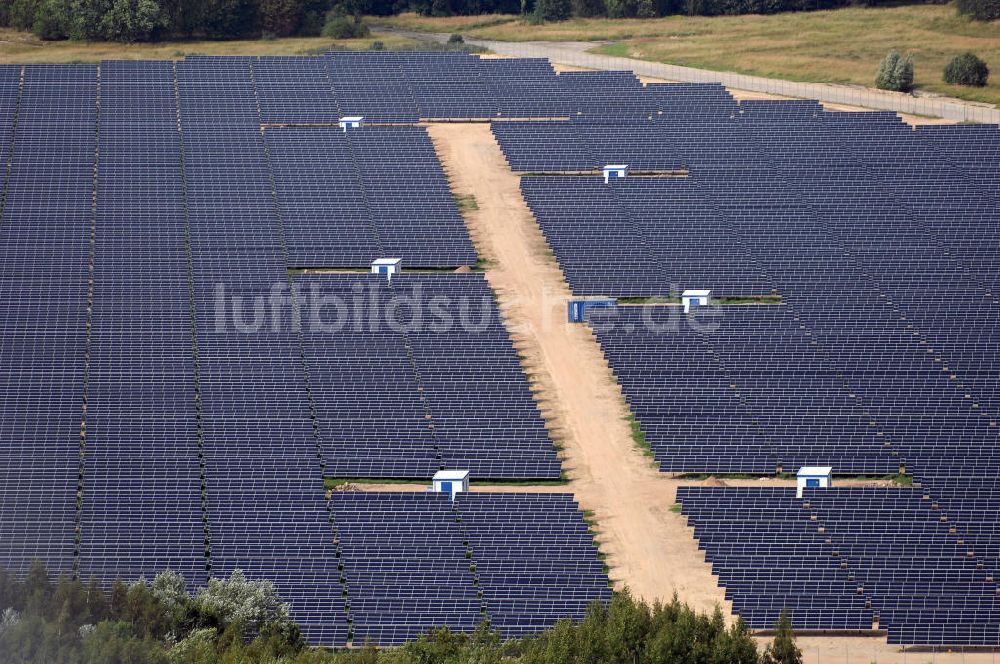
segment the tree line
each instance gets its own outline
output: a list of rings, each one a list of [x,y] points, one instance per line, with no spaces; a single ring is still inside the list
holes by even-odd
[[[3,0],[0,4],[0,25],[33,32],[41,38],[131,42],[201,38],[214,39],[302,36],[324,36],[339,38],[365,35],[359,27],[361,15],[385,16],[411,10],[429,16],[497,14],[521,14],[538,20],[553,21],[576,17],[642,18],[682,14],[707,16],[807,11],[857,5],[897,5],[901,0]],[[975,18],[990,20],[1000,16],[1000,0],[959,0],[959,9]],[[356,27],[352,30],[346,29],[345,17],[352,19]],[[944,0],[914,0],[936,2]]]
[[[0,568],[0,661],[9,664],[265,664],[801,664],[801,654],[795,644],[789,616],[785,612],[777,623],[775,640],[761,653],[742,620],[727,627],[719,609],[712,614],[698,613],[674,597],[670,602],[650,605],[631,596],[628,591],[616,592],[608,606],[595,601],[580,622],[564,620],[533,638],[507,640],[484,624],[472,634],[454,633],[443,626],[402,647],[384,650],[367,643],[346,652],[309,648],[270,581],[249,581],[238,570],[227,579],[211,579],[207,586],[192,593],[181,576],[170,571],[128,585],[119,579],[106,589],[97,580],[84,581],[66,576],[52,580],[41,563],[35,563],[21,581]]]
[[[319,35],[329,12],[336,4],[331,0],[4,0],[0,5],[0,25],[33,32],[42,39],[75,39],[93,41],[116,41],[127,42],[198,38],[215,39],[251,38],[264,36]]]

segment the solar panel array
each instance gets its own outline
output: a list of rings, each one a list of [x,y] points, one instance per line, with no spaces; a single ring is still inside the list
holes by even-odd
[[[569,95],[559,87],[559,80],[547,59],[533,58],[479,59],[480,74],[494,96],[498,118],[566,118],[572,110],[569,106]]]
[[[743,238],[733,230],[731,222],[723,216],[700,183],[692,178],[632,178],[607,184],[601,178],[540,176],[522,178],[521,191],[555,254],[575,295],[613,295],[621,297],[650,297],[675,295],[686,289],[710,286],[717,296],[756,297],[772,295],[775,291],[774,283],[754,260]]]
[[[471,570],[472,564],[448,495],[440,493],[357,493],[337,492],[331,502],[337,526],[349,597],[354,641],[359,644],[369,641],[382,645],[397,645],[416,638],[432,627],[446,625],[457,631],[472,632],[485,617]]]
[[[21,575],[37,556],[52,570],[138,577],[170,564],[196,582],[237,569],[275,581],[312,644],[344,645],[350,634],[393,644],[445,619],[466,630],[485,615],[510,635],[533,632],[608,595],[606,580],[574,503],[566,497],[463,495],[452,506],[444,496],[369,494],[323,501],[321,474],[426,475],[441,467],[471,468],[475,477],[558,478],[560,467],[486,283],[479,275],[410,274],[394,277],[288,274],[289,265],[365,268],[374,257],[400,255],[408,266],[445,267],[476,260],[424,128],[370,126],[346,136],[331,124],[341,115],[362,115],[377,124],[493,118],[495,134],[514,170],[587,175],[609,162],[658,175],[605,184],[596,177],[524,177],[522,189],[576,294],[649,297],[697,287],[733,297],[781,293],[782,305],[734,309],[694,326],[672,307],[622,307],[591,314],[591,322],[664,471],[786,473],[802,465],[827,464],[841,473],[890,474],[903,467],[923,484],[920,490],[833,490],[798,500],[784,490],[686,490],[680,498],[736,609],[756,626],[768,626],[786,604],[798,625],[821,629],[887,629],[892,643],[996,645],[995,571],[1000,564],[997,428],[997,172],[1000,130],[990,127],[909,128],[887,113],[826,113],[815,101],[735,102],[719,85],[641,85],[629,72],[554,73],[544,61],[489,61],[462,54],[370,53],[308,58],[192,58],[176,63],[0,67],[0,264],[2,408],[0,564]],[[333,334],[273,322],[264,307],[272,295],[289,316],[300,310],[280,296],[314,283],[352,303],[370,323],[374,306],[354,298],[370,283],[381,297],[424,295],[427,307],[392,306],[386,329],[351,325]],[[465,323],[434,330],[413,321],[434,311]],[[549,122],[518,122],[511,118],[566,118]]]
[[[485,280],[480,274],[425,274],[404,272],[389,283],[381,275],[299,275],[294,278],[301,292],[305,353],[328,477],[428,477],[441,468],[470,470],[472,478],[523,478],[558,479],[562,469]]]
[[[611,596],[606,574],[586,525],[580,517],[578,505],[569,494],[529,494],[463,493],[456,498],[456,508],[461,518],[461,526],[471,548],[477,577],[492,625],[507,637],[519,637],[545,630],[563,617],[581,621],[589,604],[596,600],[610,602]],[[510,555],[511,549],[519,553],[515,556]]]
[[[716,296],[781,294],[787,312],[778,321],[796,345],[760,348],[758,358],[724,360],[756,367],[793,366],[807,357],[800,351],[788,358],[789,347],[811,349],[831,377],[826,385],[812,385],[807,395],[816,404],[840,403],[844,391],[859,415],[850,439],[856,441],[863,427],[871,430],[887,457],[853,454],[854,442],[836,452],[831,448],[812,463],[829,462],[842,473],[867,472],[900,464],[921,476],[956,457],[935,448],[942,437],[953,440],[990,468],[995,435],[983,413],[994,413],[995,363],[983,344],[996,317],[990,281],[993,258],[981,249],[983,239],[995,236],[996,208],[957,162],[942,160],[932,142],[885,113],[826,113],[814,102],[746,102],[725,133],[716,124],[708,136],[709,145],[687,178],[631,178],[608,185],[578,177],[523,177],[522,188],[577,295],[663,296],[689,288],[711,288]],[[759,457],[747,459],[739,445],[757,435],[762,406],[755,406],[750,421],[718,427],[708,439],[734,447],[732,455],[683,461],[697,450],[670,455],[677,469],[769,468],[780,461],[787,472],[798,467],[764,444]],[[667,338],[619,329],[602,339],[635,404],[664,395],[646,395],[648,383],[627,364],[666,348]],[[794,383],[771,399],[802,401],[803,395]],[[718,406],[707,394],[702,402],[689,406],[689,412],[708,412]],[[646,427],[653,440],[667,440],[651,430],[670,406],[661,406]],[[954,307],[955,291],[969,294],[966,307]],[[785,427],[779,439],[793,441],[799,434]],[[716,334],[714,352],[730,343]],[[923,177],[935,179],[936,187],[919,186]],[[946,231],[934,222],[943,216],[950,221]],[[885,199],[886,190],[896,193],[898,204]],[[689,415],[681,412],[669,420],[678,423]],[[674,358],[659,362],[669,370]]]
[[[365,551],[365,533],[407,522],[412,510],[394,505],[361,531],[353,567],[338,561],[355,515],[343,514],[342,532],[323,494],[322,474],[428,477],[440,468],[471,468],[475,477],[558,479],[561,467],[493,299],[481,274],[406,274],[389,283],[380,275],[358,274],[290,275],[289,265],[331,265],[366,272],[372,258],[398,254],[411,266],[448,267],[475,263],[476,257],[424,127],[368,127],[346,136],[335,124],[340,114],[331,58],[191,58],[178,62],[106,62],[99,66],[0,67],[0,229],[3,385],[0,565],[21,576],[36,557],[54,573],[134,580],[168,568],[181,572],[193,587],[240,569],[250,578],[272,580],[311,644],[344,646],[350,637],[353,600],[357,640],[371,636],[391,643],[416,635],[411,611],[376,601],[365,623],[365,599],[388,591],[376,571],[379,551]],[[467,578],[468,610],[429,611],[419,623],[420,631],[447,621],[455,629],[472,629],[486,614],[467,557],[467,537],[445,496],[417,496],[426,522],[455,540],[445,575],[416,590],[408,567],[400,572],[411,605],[431,606],[440,595],[437,580]],[[414,303],[394,313],[385,331],[352,328],[329,336],[296,324],[295,314],[311,315],[309,289],[293,304],[292,291],[316,283],[350,300],[355,285]],[[587,591],[569,587],[526,601],[542,627],[570,612]],[[439,59],[414,57],[408,75],[426,82],[430,101]],[[443,314],[444,327],[423,327],[420,318]],[[451,84],[475,71],[466,58]],[[575,508],[560,516],[584,526]],[[279,321],[259,308],[274,301]],[[439,546],[425,555],[431,563],[442,553]]]
[[[540,632],[562,618],[582,619],[587,606],[595,600],[610,601],[608,579],[578,507],[570,494],[462,493],[452,503],[445,493],[334,492],[330,505],[338,528],[338,543],[348,591],[354,645],[369,641],[384,645],[398,645],[441,623],[465,632],[487,619],[505,638]]]
[[[998,214],[995,186],[999,133],[996,127],[910,129],[892,113],[828,113],[815,101],[754,101],[699,110],[678,102],[678,122],[662,122],[667,113],[643,120],[632,97],[621,104],[621,119],[495,124],[493,129],[513,169],[552,175],[522,177],[522,189],[575,294],[632,297],[677,295],[682,289],[709,288],[716,297],[781,294],[781,305],[725,308],[688,318],[673,306],[622,306],[590,312],[590,322],[663,471],[671,472],[752,473],[794,472],[803,465],[831,465],[837,474],[887,475],[906,469],[948,518],[943,535],[926,533],[907,494],[831,494],[830,520],[839,519],[889,553],[873,556],[854,550],[869,582],[861,595],[826,557],[830,543],[790,519],[802,506],[787,495],[731,490],[721,508],[705,496],[707,520],[696,529],[737,611],[757,627],[770,627],[783,606],[789,606],[798,625],[813,629],[869,629],[877,617],[893,643],[997,645],[992,576],[1000,560],[997,521],[997,363],[993,353],[997,316],[995,244]],[[646,156],[656,143],[686,166],[687,177],[632,177],[606,185],[597,177],[567,177],[611,162],[659,166]],[[973,557],[976,578],[919,573],[909,586],[897,579],[916,550],[932,545],[924,568]],[[614,135],[618,151],[595,156],[593,132]]]
[[[863,407],[838,374],[838,367],[803,334],[791,310],[784,306],[734,306],[699,325],[691,325],[678,307],[632,307],[590,314],[600,342],[664,472],[758,473],[793,472],[802,466],[831,464],[844,475],[881,475],[898,473],[901,462],[884,447]]]
[[[735,610],[753,627],[769,628],[786,606],[797,629],[887,630],[889,643],[925,645],[996,645],[1000,638],[1000,600],[992,570],[985,568],[974,546],[955,533],[946,510],[918,489],[850,488],[806,490],[802,499],[796,498],[794,489],[682,487],[677,493],[684,512]]]
[[[609,71],[610,81],[601,82],[602,72],[566,72],[557,77],[558,81],[573,81],[560,87],[571,101],[568,121],[556,122],[532,120],[493,122],[492,130],[513,171],[529,173],[589,172],[609,164],[627,163],[634,171],[648,172],[685,170],[692,163],[704,163],[715,153],[724,152],[731,157],[731,125],[740,108],[724,87],[717,84],[649,84],[641,87],[633,77],[620,77]],[[552,92],[560,100],[558,89]]]
[[[342,115],[337,98],[334,94],[331,73],[324,59],[315,57],[260,57],[252,61],[260,113],[261,123],[271,125],[336,125]]]
[[[369,127],[359,132],[345,133],[337,127],[268,128],[265,133],[291,265],[297,267],[359,267],[368,265],[375,257],[403,256],[407,267],[443,267],[475,264],[477,258],[424,127]]]
[[[403,75],[399,54],[386,51],[366,53],[340,51],[329,53],[326,57],[327,66],[341,112],[345,116],[364,116],[368,122],[385,123],[412,123],[419,120],[420,116],[411,87]]]

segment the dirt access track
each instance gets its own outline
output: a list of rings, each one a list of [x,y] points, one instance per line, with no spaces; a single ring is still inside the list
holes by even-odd
[[[593,513],[600,545],[616,588],[629,587],[633,593],[650,601],[667,600],[675,593],[694,608],[710,612],[718,605],[731,620],[731,609],[683,517],[673,511],[677,486],[701,482],[679,481],[660,473],[651,460],[633,442],[626,419],[628,411],[618,385],[589,327],[566,322],[566,302],[572,294],[519,190],[519,178],[509,168],[487,124],[443,123],[427,127],[455,196],[474,196],[478,209],[463,212],[470,234],[481,257],[486,261],[485,276],[494,291],[549,428],[563,448],[562,456],[569,481],[565,487],[539,486],[538,492],[571,491],[583,509]],[[880,637],[798,637],[806,662],[967,662],[971,664],[996,663],[996,653],[959,653],[903,652]],[[534,491],[533,487],[517,486],[518,491]],[[751,480],[737,484],[767,485]],[[484,485],[473,490],[496,490]],[[397,484],[384,489],[401,490]]]

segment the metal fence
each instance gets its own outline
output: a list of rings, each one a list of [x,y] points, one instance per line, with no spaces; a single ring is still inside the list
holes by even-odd
[[[590,53],[579,47],[545,42],[509,42],[466,40],[470,43],[487,48],[495,53],[508,56],[547,58],[554,63],[591,69],[614,70],[631,70],[638,75],[659,78],[671,81],[700,83],[717,82],[729,88],[889,111],[947,119],[955,121],[1000,124],[1000,109],[958,101],[914,96],[907,94],[840,85],[804,83],[724,72],[719,72]]]

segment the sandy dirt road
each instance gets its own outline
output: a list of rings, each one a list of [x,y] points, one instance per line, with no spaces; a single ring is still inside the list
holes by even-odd
[[[625,419],[627,413],[620,391],[589,328],[566,323],[566,303],[571,295],[538,227],[521,196],[518,177],[509,170],[487,124],[437,124],[428,128],[456,194],[473,194],[480,209],[466,213],[471,234],[479,252],[489,263],[485,277],[494,289],[518,350],[523,354],[549,427],[564,447],[564,463],[571,482],[561,489],[573,492],[583,509],[593,511],[600,531],[599,539],[617,586],[628,584],[635,593],[649,600],[668,599],[676,591],[690,603],[708,611],[725,600],[682,517],[669,510],[674,503],[675,483],[665,481],[648,457],[635,448]]]

